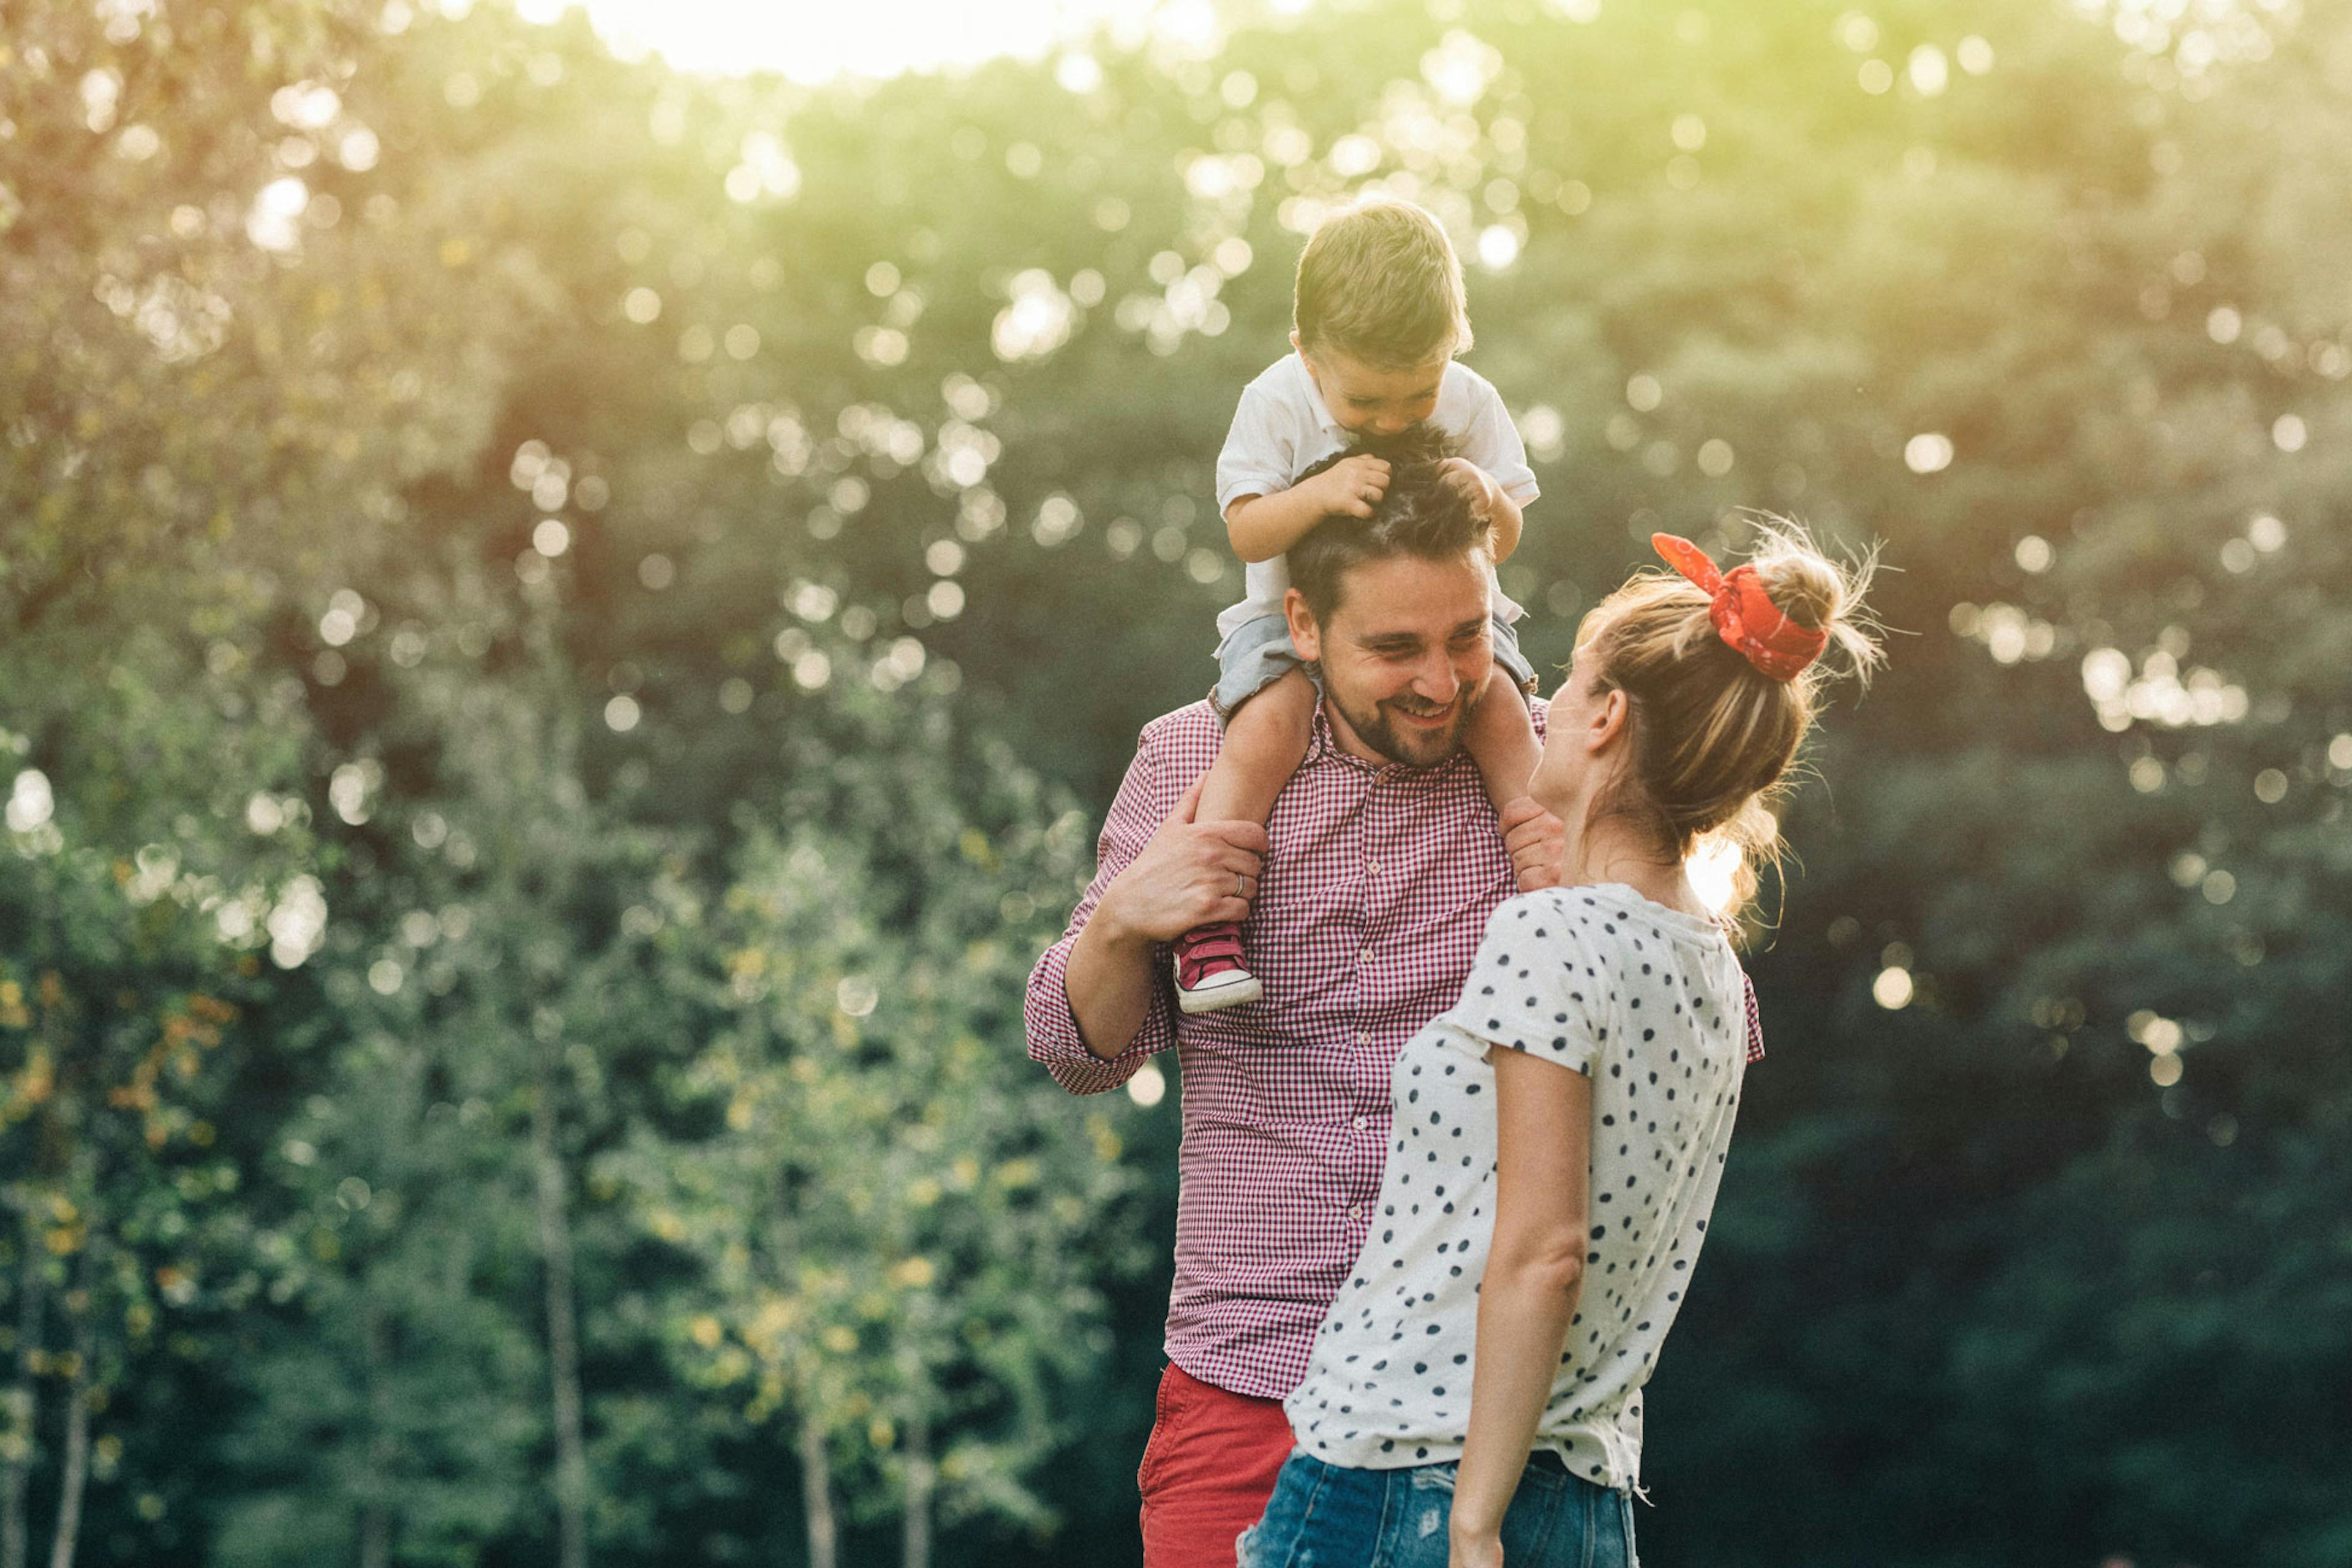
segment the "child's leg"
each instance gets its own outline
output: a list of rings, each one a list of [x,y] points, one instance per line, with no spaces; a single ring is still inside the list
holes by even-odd
[[[1464,744],[1480,769],[1488,795],[1500,818],[1510,803],[1525,795],[1540,753],[1524,692],[1498,663],[1472,708],[1465,729]],[[1515,872],[1518,890],[1525,893],[1558,884],[1559,878],[1556,866],[1519,867]]]
[[[1317,696],[1306,673],[1294,666],[1241,701],[1227,720],[1222,748],[1206,776],[1194,820],[1267,820],[1278,795],[1303,762],[1310,739]],[[1189,1015],[1260,1000],[1263,984],[1247,967],[1237,921],[1195,929],[1178,942],[1174,956],[1179,1006]]]
[[[1314,687],[1302,669],[1294,667],[1243,702],[1228,720],[1220,752],[1207,773],[1195,820],[1247,820],[1265,824],[1279,794],[1303,763],[1309,744],[1316,702]]]
[[[1472,706],[1464,732],[1464,746],[1478,767],[1498,816],[1510,802],[1525,795],[1540,753],[1526,697],[1499,664],[1491,669],[1486,684]]]

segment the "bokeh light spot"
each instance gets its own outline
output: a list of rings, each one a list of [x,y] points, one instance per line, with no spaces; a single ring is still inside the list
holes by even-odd
[[[1953,444],[1948,436],[1934,431],[1913,436],[1906,444],[1903,456],[1906,466],[1915,474],[1926,475],[1942,471],[1952,463],[1955,454]]]

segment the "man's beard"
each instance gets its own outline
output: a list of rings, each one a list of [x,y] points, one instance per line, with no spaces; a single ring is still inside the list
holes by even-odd
[[[1448,760],[1460,751],[1461,736],[1468,714],[1468,690],[1457,690],[1451,721],[1440,729],[1429,730],[1410,725],[1392,718],[1391,709],[1426,714],[1435,711],[1435,707],[1406,693],[1375,705],[1362,713],[1335,690],[1329,693],[1332,703],[1365,746],[1396,763],[1412,767],[1430,767]]]

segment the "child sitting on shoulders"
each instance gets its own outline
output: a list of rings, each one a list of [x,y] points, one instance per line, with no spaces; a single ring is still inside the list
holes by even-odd
[[[1293,648],[1283,606],[1289,583],[1285,553],[1327,516],[1371,517],[1389,486],[1390,463],[1371,452],[1349,450],[1433,427],[1455,453],[1447,467],[1477,494],[1493,527],[1493,560],[1507,559],[1519,542],[1523,508],[1539,493],[1520,439],[1495,387],[1454,358],[1472,342],[1460,260],[1434,217],[1409,202],[1374,198],[1332,216],[1310,236],[1297,266],[1291,353],[1245,387],[1217,466],[1218,500],[1234,549],[1246,563],[1244,598],[1218,616],[1220,678],[1211,700],[1226,727],[1221,752],[1208,773],[1198,810],[1201,819],[1266,821],[1280,793],[1307,756],[1318,695]],[[1539,752],[1526,700],[1534,679],[1512,626],[1523,612],[1489,577],[1494,670],[1483,689],[1460,699],[1470,705],[1460,734],[1497,810],[1523,791]],[[1263,987],[1247,967],[1237,921],[1193,930],[1175,948],[1179,1004],[1189,1014],[1258,1000]]]

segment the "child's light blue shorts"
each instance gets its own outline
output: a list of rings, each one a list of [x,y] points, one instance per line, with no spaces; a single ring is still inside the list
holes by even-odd
[[[1213,710],[1225,721],[1242,703],[1292,668],[1305,668],[1311,679],[1318,673],[1298,658],[1292,644],[1286,620],[1280,614],[1266,614],[1244,622],[1222,641],[1216,655],[1221,673],[1211,696]],[[1491,620],[1493,660],[1526,694],[1536,690],[1535,674],[1520,647],[1515,628],[1498,616]]]

